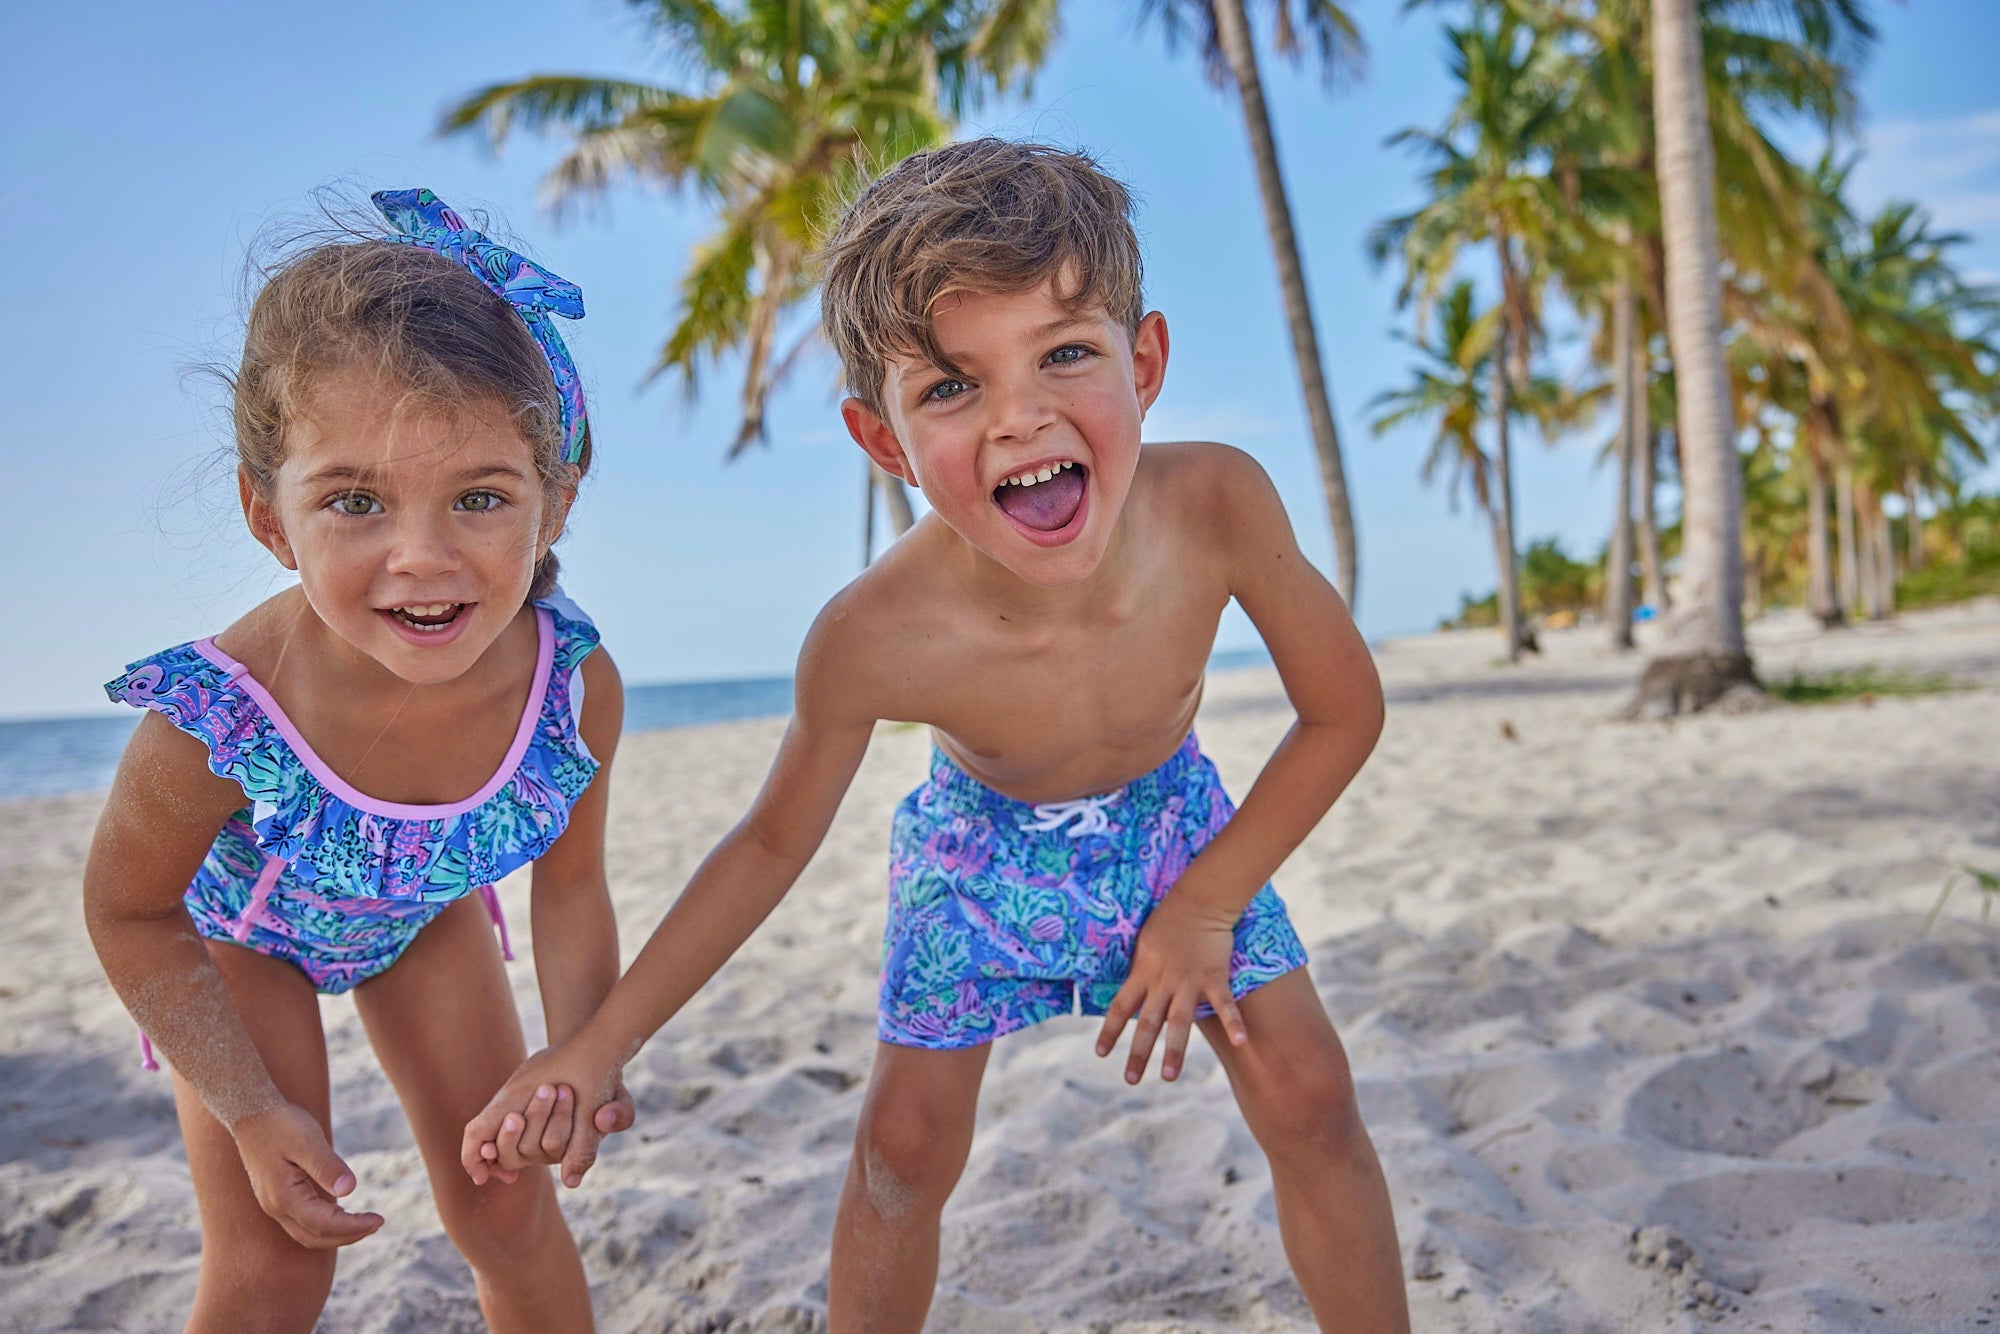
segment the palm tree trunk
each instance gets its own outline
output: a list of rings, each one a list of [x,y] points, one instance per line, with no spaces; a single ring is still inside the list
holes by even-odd
[[[902,481],[870,463],[871,473],[876,484],[882,491],[890,521],[892,538],[899,538],[914,525],[915,519],[913,508],[906,486]]]
[[[876,465],[870,460],[864,460],[864,476],[863,507],[864,511],[862,565],[863,570],[872,562],[875,526],[875,494],[877,489],[875,479]]]
[[[1907,508],[1906,522],[1908,547],[1908,569],[1913,572],[1923,569],[1924,562],[1922,518],[1919,511],[1919,503],[1921,492],[1916,471],[1912,468],[1907,476],[1905,493]]]
[[[1670,599],[1665,583],[1656,512],[1658,437],[1652,428],[1650,416],[1650,369],[1641,340],[1635,377],[1634,432],[1638,466],[1638,541],[1644,602],[1658,614],[1669,609]]]
[[[1607,553],[1604,613],[1610,627],[1613,648],[1630,649],[1634,647],[1632,624],[1634,587],[1631,575],[1633,558],[1632,479],[1636,448],[1636,412],[1634,388],[1637,368],[1632,333],[1635,311],[1635,299],[1629,279],[1621,276],[1614,290],[1612,306],[1618,409],[1618,453],[1616,494],[1612,533]]]
[[[1854,495],[1854,516],[1858,578],[1858,592],[1863,614],[1870,622],[1883,619],[1879,583],[1878,544],[1875,533],[1878,513],[1872,492],[1864,486],[1857,486]]]
[[[1876,501],[1876,522],[1878,562],[1877,571],[1877,593],[1882,619],[1894,617],[1896,607],[1896,555],[1892,525],[1879,496]]]
[[[1755,681],[1742,620],[1741,478],[1727,368],[1723,353],[1714,160],[1706,100],[1696,0],[1652,0],[1655,125],[1666,263],[1670,347],[1676,371],[1682,497],[1681,599],[1667,621],[1659,649],[1640,681],[1635,711],[1654,715],[1696,711]]]
[[[1274,257],[1320,469],[1334,542],[1336,562],[1335,584],[1351,610],[1358,604],[1358,549],[1337,429],[1325,379],[1302,266],[1243,0],[1215,0],[1214,9],[1218,39],[1241,99],[1270,242]]]
[[[1808,502],[1807,546],[1808,550],[1808,607],[1824,629],[1843,627],[1846,621],[1833,579],[1827,515],[1830,470],[1820,448],[1808,445],[1806,463]]]
[[[1507,320],[1498,321],[1497,335],[1498,343],[1492,366],[1496,440],[1494,473],[1493,522],[1498,579],[1497,599],[1500,625],[1505,641],[1507,661],[1518,662],[1524,641],[1519,602],[1517,557],[1514,544],[1509,427],[1510,393],[1507,350],[1508,336]]]
[[[1851,470],[1844,465],[1837,472],[1835,497],[1837,514],[1838,574],[1838,591],[1843,612],[1857,617],[1860,613],[1858,566],[1856,556],[1856,522],[1854,486]]]

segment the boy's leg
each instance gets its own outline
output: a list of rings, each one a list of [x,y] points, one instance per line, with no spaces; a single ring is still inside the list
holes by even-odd
[[[829,1309],[829,1334],[920,1332],[936,1285],[940,1213],[966,1163],[973,1132],[978,1092],[991,1043],[943,1052],[880,1043],[857,1131],[855,1149],[841,1197],[832,1252]]]
[[[1234,1048],[1216,1018],[1200,1020],[1202,1031],[1221,1061],[1247,1123],[1270,1161],[1281,1235],[1291,1267],[1322,1329],[1378,1334],[1409,1330],[1409,1321],[1396,1232],[1385,1178],[1359,1115],[1345,1053],[1305,969],[1300,967],[1249,993],[1238,1004],[1250,1041]]]
[[[188,1334],[295,1331],[304,1334],[314,1328],[331,1287],[337,1251],[309,1249],[294,1241],[259,1205],[232,1135],[203,1105],[188,1084],[175,1073],[174,1095],[201,1220],[201,1262],[196,1294],[187,1325]],[[262,1060],[281,1095],[313,1115],[330,1137],[329,1076],[316,992],[303,973],[292,965],[235,945],[210,943],[210,954]]]
[[[586,1331],[593,1328],[589,1294],[578,1250],[561,1214],[550,1169],[530,1168],[512,1185],[495,1180],[475,1187],[459,1162],[463,1129],[526,1058],[524,1038],[490,919],[477,897],[468,896],[440,912],[391,968],[354,988],[356,1005],[378,1058],[399,1094],[425,1162],[438,1211],[449,1237],[473,1269],[482,1311],[495,1334],[523,1331]]]

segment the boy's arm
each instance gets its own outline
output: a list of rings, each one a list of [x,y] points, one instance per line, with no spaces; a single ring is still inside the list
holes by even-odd
[[[1230,591],[1257,627],[1273,659],[1298,719],[1269,759],[1230,822],[1199,854],[1140,931],[1129,980],[1110,1006],[1097,1044],[1100,1056],[1112,1050],[1127,1020],[1138,1019],[1126,1072],[1129,1082],[1142,1076],[1157,1036],[1167,1032],[1161,1075],[1172,1080],[1179,1072],[1197,1004],[1208,1000],[1237,1045],[1248,1039],[1230,993],[1227,964],[1235,925],[1248,903],[1323,816],[1370,755],[1383,723],[1383,697],[1370,654],[1337,592],[1301,554],[1276,490],[1254,459],[1226,446],[1206,446],[1198,463],[1203,491],[1214,499],[1208,534],[1225,565]]]
[[[289,1102],[274,1083],[182,898],[226,819],[246,804],[239,786],[210,772],[203,744],[149,710],[127,745],[89,852],[83,875],[83,909],[87,930],[107,976],[131,1015],[213,1116],[234,1136],[259,1204],[301,1246],[323,1248],[348,1244],[372,1233],[383,1222],[379,1215],[348,1213],[332,1201],[352,1191],[355,1179],[311,1114]]]
[[[524,1108],[539,1084],[574,1088],[579,1116],[562,1164],[564,1181],[574,1187],[594,1161],[603,1132],[584,1112],[610,1100],[622,1068],[650,1036],[679,1010],[743,943],[786,894],[819,846],[867,749],[875,717],[855,668],[866,655],[844,651],[843,645],[866,643],[866,634],[839,614],[839,598],[815,625],[801,654],[795,688],[795,711],[766,782],[746,816],[716,846],[598,1010],[571,1038],[526,1063],[465,1130],[461,1161],[475,1182],[483,1183],[493,1170],[482,1154],[509,1112]]]

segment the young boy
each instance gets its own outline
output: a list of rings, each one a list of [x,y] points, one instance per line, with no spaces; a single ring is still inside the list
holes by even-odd
[[[879,719],[928,723],[937,743],[929,778],[895,813],[876,1057],[833,1241],[829,1321],[833,1331],[919,1330],[935,1287],[940,1213],[965,1163],[990,1040],[1058,1013],[1102,1014],[1100,1057],[1137,1021],[1124,1076],[1137,1083],[1163,1036],[1162,1078],[1179,1075],[1191,1027],[1199,1026],[1223,1064],[1247,1123],[1271,1161],[1282,1240],[1320,1326],[1372,1333],[1408,1327],[1386,1182],[1357,1113],[1346,1057],[1304,968],[1304,951],[1267,879],[1350,782],[1377,740],[1384,706],[1372,662],[1339,597],[1300,554],[1277,494],[1254,460],[1221,444],[1139,445],[1142,418],[1161,390],[1169,349],[1164,317],[1144,311],[1129,194],[1084,156],[986,138],[918,154],[882,176],[853,204],[825,249],[824,326],[853,390],[842,412],[853,438],[885,470],[924,491],[933,511],[820,613],[798,659],[795,713],[762,793],[705,863],[593,1019],[571,1040],[531,1058],[465,1133],[464,1163],[476,1181],[559,1159],[572,1186],[595,1159],[599,1125],[567,1115],[569,1085],[579,1112],[610,1102],[623,1066],[732,954],[788,891],[821,842]],[[1191,733],[1219,615],[1233,596],[1261,631],[1299,718],[1235,813]]]

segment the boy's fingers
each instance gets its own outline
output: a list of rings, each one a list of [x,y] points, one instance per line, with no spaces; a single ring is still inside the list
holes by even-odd
[[[602,1136],[593,1123],[580,1127],[572,1136],[561,1167],[564,1184],[572,1188],[578,1186],[587,1172],[594,1164]]]
[[[1193,1003],[1182,999],[1176,999],[1167,1017],[1166,1038],[1162,1054],[1161,1077],[1168,1082],[1176,1079],[1184,1065],[1186,1051],[1193,1022]]]
[[[461,1165],[475,1184],[484,1184],[489,1177],[491,1160],[497,1157],[497,1149],[492,1141],[496,1140],[499,1119],[490,1105],[466,1125],[461,1142]]]
[[[556,1087],[554,1108],[541,1135],[539,1143],[542,1156],[552,1161],[559,1159],[573,1131],[575,1106],[575,1097],[568,1085]]]
[[[527,1119],[518,1112],[509,1112],[502,1121],[497,1138],[499,1155],[496,1161],[499,1168],[509,1172],[517,1172],[530,1164],[522,1154],[522,1141]]]
[[[1133,1035],[1125,1076],[1128,1083],[1136,1084],[1142,1077],[1151,1056],[1153,1045],[1162,1028],[1164,1004],[1149,997],[1146,1005],[1139,1013]]]
[[[1127,1023],[1138,1008],[1145,991],[1129,978],[1107,1007],[1096,1045],[1096,1053],[1100,1058],[1112,1053]]]
[[[1233,995],[1226,982],[1211,992],[1209,1000],[1215,1016],[1222,1024],[1232,1045],[1241,1046],[1248,1042],[1247,1029]]]
[[[636,1120],[635,1103],[630,1093],[621,1087],[612,1101],[600,1107],[593,1118],[593,1124],[600,1133],[605,1135],[622,1132],[630,1129]]]

